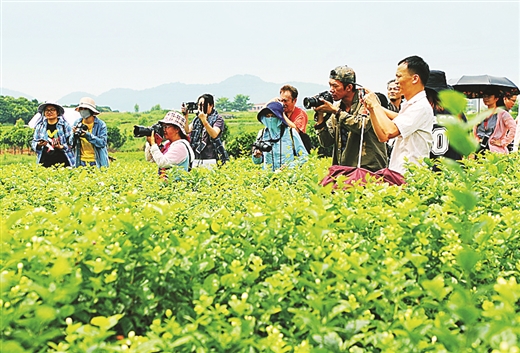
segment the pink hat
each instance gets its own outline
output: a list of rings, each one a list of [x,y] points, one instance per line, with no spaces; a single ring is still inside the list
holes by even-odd
[[[177,126],[185,136],[187,135],[185,129],[185,125],[186,121],[185,117],[181,114],[175,111],[169,111],[162,120],[158,122],[164,124],[169,124]]]

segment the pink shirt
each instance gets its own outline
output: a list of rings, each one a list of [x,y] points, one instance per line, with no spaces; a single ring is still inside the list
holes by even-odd
[[[288,117],[290,121],[294,123],[299,130],[305,133],[306,132],[306,128],[308,121],[308,117],[306,111],[305,111],[298,107],[295,107],[291,115],[291,116]]]

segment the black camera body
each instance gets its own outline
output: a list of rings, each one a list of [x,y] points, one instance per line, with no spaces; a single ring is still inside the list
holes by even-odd
[[[489,138],[488,136],[484,136],[480,142],[480,145],[481,149],[489,149]]]
[[[253,148],[255,148],[261,151],[262,152],[271,152],[272,150],[272,144],[269,143],[265,141],[263,141],[259,140],[261,141],[257,141],[253,144]]]
[[[156,123],[150,127],[146,127],[142,126],[134,125],[134,129],[133,134],[134,132],[134,137],[142,137],[151,136],[152,132],[152,130],[155,134],[156,135],[160,135],[158,136],[163,137],[163,131],[162,126],[160,123]]]
[[[320,98],[331,103],[333,103],[333,99],[332,95],[329,91],[325,91],[311,97],[305,97],[303,100],[303,104],[306,109],[309,109],[320,106],[324,104],[320,99]]]
[[[193,113],[197,111],[197,103],[195,102],[186,102],[185,105],[187,113]]]
[[[76,128],[76,130],[74,134],[75,136],[80,137],[83,133],[88,132],[88,126],[86,125],[81,121],[75,126]]]

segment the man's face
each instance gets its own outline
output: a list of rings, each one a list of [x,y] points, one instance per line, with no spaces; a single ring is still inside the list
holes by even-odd
[[[293,111],[296,104],[296,99],[293,99],[290,91],[282,91],[280,94],[280,101],[283,105],[284,111],[287,114],[292,112]]]
[[[395,81],[390,83],[389,83],[387,87],[387,94],[390,101],[396,101],[400,99],[402,94],[400,90],[399,86]]]
[[[508,97],[504,97],[504,103],[507,110],[510,110],[515,104],[517,99],[517,95],[515,95]]]
[[[344,87],[342,82],[339,81],[334,79],[329,79],[329,82],[330,92],[332,96],[334,101],[338,101],[344,98],[347,94],[349,85],[347,85],[347,88]]]
[[[412,74],[409,72],[407,63],[403,63],[398,66],[396,73],[396,81],[400,90],[402,94],[406,96],[412,89],[414,84],[418,82],[419,78],[417,74]]]

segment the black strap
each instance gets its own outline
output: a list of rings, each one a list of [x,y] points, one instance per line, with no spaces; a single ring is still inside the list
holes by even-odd
[[[289,128],[291,138],[292,142],[293,155],[296,156],[298,156],[296,152],[294,140],[293,135],[292,128]]]

